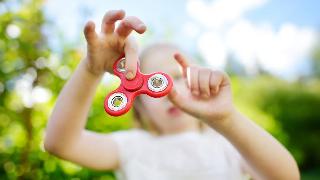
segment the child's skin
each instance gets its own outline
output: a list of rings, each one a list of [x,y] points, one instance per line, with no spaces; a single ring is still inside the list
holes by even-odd
[[[163,134],[170,134],[193,130],[197,130],[197,120],[201,120],[227,138],[240,153],[245,160],[243,167],[256,179],[300,179],[299,171],[296,162],[287,150],[275,139],[269,134],[235,109],[233,104],[229,78],[226,74],[203,67],[191,66],[181,54],[176,53],[172,59],[176,59],[182,70],[182,75],[178,75],[179,71],[175,66],[165,64],[161,70],[168,73],[175,78],[174,87],[167,98],[154,99],[142,96],[140,112],[152,119]],[[101,32],[96,34],[93,22],[88,22],[85,27],[84,32],[88,45],[86,58],[81,61],[71,78],[65,85],[59,96],[55,107],[49,120],[44,144],[47,151],[62,158],[90,168],[101,170],[111,170],[119,168],[119,156],[116,143],[112,139],[109,134],[102,134],[86,130],[85,126],[89,109],[97,86],[102,76],[105,71],[112,72],[112,66],[115,60],[124,52],[126,53],[126,70],[128,79],[134,78],[138,59],[138,53],[136,42],[127,36],[133,31],[143,33],[147,28],[137,17],[125,17],[124,11],[108,11],[103,19]],[[152,72],[160,70],[158,65],[165,56],[152,55],[152,59],[143,64],[142,68]],[[174,110],[175,120],[164,118],[167,108],[172,110],[173,104],[183,111]],[[115,28],[115,21],[120,21],[119,26]],[[165,63],[175,63],[171,60]]]

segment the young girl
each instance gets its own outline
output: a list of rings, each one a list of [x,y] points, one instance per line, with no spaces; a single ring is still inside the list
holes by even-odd
[[[128,37],[133,30],[141,34],[146,30],[146,26],[136,17],[125,17],[125,11],[120,10],[107,12],[102,21],[101,32],[97,35],[93,22],[88,22],[85,27],[84,32],[88,44],[87,55],[79,64],[73,75],[65,85],[59,96],[55,107],[48,123],[44,146],[47,151],[57,156],[90,168],[101,170],[117,170],[118,179],[149,180],[160,180],[170,179],[174,180],[199,179],[243,179],[245,174],[249,175],[255,179],[299,179],[299,172],[295,161],[287,150],[273,137],[235,109],[232,100],[230,82],[227,75],[219,71],[214,71],[205,67],[191,66],[181,54],[177,53],[178,49],[171,45],[159,44],[148,48],[142,54],[140,63],[142,72],[147,73],[158,71],[163,71],[174,77],[174,88],[167,97],[157,99],[142,95],[135,100],[135,111],[141,125],[148,127],[149,131],[137,129],[106,134],[95,133],[84,129],[89,109],[97,86],[105,71],[112,72],[113,63],[124,52],[126,56],[126,76],[129,80],[135,77],[138,58],[136,41]],[[180,65],[181,74],[176,64]],[[120,24],[115,27],[117,20]],[[201,126],[201,122],[207,125]]]

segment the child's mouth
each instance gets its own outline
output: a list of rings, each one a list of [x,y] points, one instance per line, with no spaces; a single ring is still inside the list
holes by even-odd
[[[182,113],[180,109],[176,107],[172,106],[174,107],[169,108],[167,111],[169,115],[175,117],[180,116],[181,112]]]

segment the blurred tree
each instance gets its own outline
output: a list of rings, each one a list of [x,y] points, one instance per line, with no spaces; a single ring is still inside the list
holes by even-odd
[[[242,111],[263,127],[270,132],[287,147],[294,156],[297,161],[302,172],[302,178],[319,179],[320,173],[320,146],[319,142],[320,132],[320,115],[319,111],[320,103],[320,81],[308,79],[304,81],[290,82],[284,81],[271,76],[260,76],[248,79],[243,78],[237,79],[233,79],[233,86],[236,103]]]
[[[247,73],[244,66],[240,63],[242,62],[237,61],[237,60],[234,55],[230,54],[227,57],[225,67],[224,66],[225,71],[229,74],[227,75],[234,76],[246,76],[247,74]]]
[[[0,50],[0,165],[0,179],[65,179],[65,177],[80,177],[86,179],[100,178],[103,179],[113,179],[112,173],[104,172],[95,172],[58,159],[43,151],[42,143],[47,120],[56,98],[66,79],[68,79],[72,71],[81,58],[82,54],[74,47],[70,48],[61,44],[62,52],[58,53],[54,53],[49,48],[44,28],[48,28],[42,10],[42,0],[19,1],[11,1],[1,1],[0,5],[6,9],[0,15]],[[89,119],[88,128],[96,131],[107,132],[118,129],[124,129],[131,126],[129,119],[130,113],[123,117],[111,120],[105,119],[112,119],[103,112],[103,101],[106,93],[116,87],[116,83],[115,86],[106,87],[101,85],[97,94],[97,99],[94,101],[96,105],[91,111]]]
[[[41,1],[32,1],[22,6],[16,1],[1,1],[8,10],[0,16],[0,23],[2,28],[0,30],[1,43],[0,52],[0,64],[1,68],[0,75],[0,83],[2,87],[0,102],[1,106],[0,113],[1,119],[5,119],[5,123],[1,123],[5,127],[1,132],[2,143],[1,149],[7,157],[12,157],[8,159],[1,158],[2,170],[10,177],[25,177],[31,175],[34,165],[29,156],[32,150],[34,141],[34,137],[38,132],[33,127],[32,115],[34,111],[32,107],[37,103],[48,99],[50,95],[50,91],[46,89],[48,76],[52,74],[44,65],[44,59],[48,57],[49,53],[45,40],[41,33],[41,26],[44,21],[42,14],[40,10]],[[42,96],[38,98],[37,95]]]
[[[270,87],[264,90],[261,95],[264,96],[259,103],[262,109],[266,112],[272,115],[279,121],[283,130],[287,135],[288,139],[287,146],[295,156],[299,163],[301,169],[305,170],[314,168],[320,166],[320,146],[319,142],[320,132],[320,115],[319,111],[320,103],[320,86],[319,82],[315,83],[298,83],[291,84],[283,82],[280,84],[273,84],[271,88]]]
[[[312,59],[311,64],[312,69],[312,73],[315,77],[320,78],[320,43],[318,43],[318,44],[315,48]]]

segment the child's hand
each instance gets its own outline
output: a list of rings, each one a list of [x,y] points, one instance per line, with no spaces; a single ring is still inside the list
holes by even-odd
[[[125,12],[122,10],[111,10],[106,13],[103,19],[100,32],[98,35],[95,31],[95,25],[91,20],[87,23],[84,29],[84,33],[88,44],[87,49],[87,56],[85,59],[89,71],[96,75],[100,75],[107,71],[112,73],[112,68],[114,63],[120,55],[125,52],[126,56],[126,63],[125,67],[126,71],[126,78],[131,79],[135,77],[138,59],[137,44],[132,38],[128,38],[129,35],[133,30],[141,34],[145,32],[146,28],[143,22],[136,17],[130,16],[125,17]],[[119,26],[115,29],[115,22],[120,20]]]
[[[169,95],[169,98],[173,103],[184,111],[211,124],[215,124],[229,118],[234,111],[234,107],[232,101],[232,96],[229,77],[224,73],[219,71],[215,71],[208,68],[192,66],[189,66],[186,60],[182,55],[177,53],[174,57],[180,65],[182,69],[183,77],[186,82],[187,83],[183,83],[188,87],[188,93],[181,93],[177,92],[176,87],[173,88]],[[175,86],[179,85],[176,82]]]

